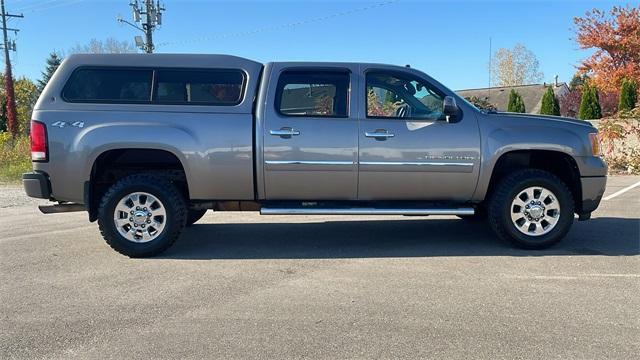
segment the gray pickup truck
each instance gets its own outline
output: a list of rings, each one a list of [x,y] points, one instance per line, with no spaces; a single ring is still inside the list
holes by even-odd
[[[278,62],[263,64],[242,58],[222,55],[122,54],[114,55],[72,55],[64,61],[42,93],[34,109],[31,126],[31,152],[34,170],[22,176],[27,195],[57,202],[40,208],[45,213],[87,210],[90,222],[97,220],[102,236],[118,252],[133,257],[153,256],[167,249],[179,236],[184,227],[194,224],[207,211],[258,211],[266,215],[292,214],[433,215],[456,215],[466,220],[486,218],[499,237],[523,248],[540,249],[556,243],[567,234],[576,216],[586,221],[599,204],[605,187],[607,168],[600,156],[597,130],[587,122],[555,117],[480,111],[429,76],[410,67],[360,63]]]

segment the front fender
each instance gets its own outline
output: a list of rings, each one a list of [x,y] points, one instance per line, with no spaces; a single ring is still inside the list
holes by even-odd
[[[481,201],[485,198],[495,166],[502,155],[510,152],[522,150],[539,150],[552,151],[568,155],[575,159],[582,157],[585,153],[590,152],[589,144],[574,132],[566,129],[529,125],[516,125],[511,127],[493,128],[484,133],[481,149],[482,163],[478,185],[473,197],[473,201]]]

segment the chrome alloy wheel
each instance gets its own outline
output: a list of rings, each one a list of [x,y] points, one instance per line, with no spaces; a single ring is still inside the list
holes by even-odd
[[[510,210],[512,222],[521,233],[531,236],[541,236],[547,234],[557,225],[560,215],[560,204],[554,193],[543,187],[535,186],[537,187],[529,187],[523,190],[513,199]]]
[[[134,192],[123,197],[116,206],[114,212],[114,223],[119,233],[126,239],[132,242],[139,243],[145,243],[153,240],[159,236],[164,230],[167,220],[166,209],[160,200],[156,197],[148,193],[142,192]]]

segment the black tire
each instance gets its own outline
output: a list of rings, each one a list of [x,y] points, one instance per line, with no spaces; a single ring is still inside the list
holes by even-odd
[[[574,201],[571,192],[567,186],[560,178],[546,171],[534,169],[519,170],[506,176],[496,187],[490,197],[488,205],[488,217],[491,226],[499,238],[509,242],[518,247],[528,249],[542,249],[550,247],[564,238],[570,229],[574,219]],[[527,187],[542,186],[554,193],[560,206],[560,214],[556,224],[548,233],[537,236],[528,235],[519,231],[511,218],[511,204],[515,197]]]
[[[203,210],[188,210],[187,220],[186,222],[186,226],[190,226],[192,225],[202,218],[205,214],[207,210],[205,209]]]
[[[186,223],[187,215],[187,207],[184,197],[171,182],[160,176],[145,174],[136,174],[123,178],[111,186],[104,195],[98,209],[98,223],[101,234],[109,246],[121,254],[134,258],[151,257],[164,251],[172,245],[179,236]],[[146,192],[158,198],[164,206],[166,213],[164,228],[156,238],[148,242],[138,243],[128,240],[119,233],[114,222],[114,211],[120,200],[128,194],[135,192]]]

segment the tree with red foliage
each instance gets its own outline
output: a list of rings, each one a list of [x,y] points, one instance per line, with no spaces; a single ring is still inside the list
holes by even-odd
[[[594,53],[588,58],[582,61],[579,70],[590,75],[598,89],[605,92],[617,92],[624,78],[633,79],[640,79],[640,5],[636,7],[623,7],[615,6],[608,12],[597,9],[587,12],[584,17],[575,17],[574,22],[576,26],[576,40],[582,49],[595,49]]]
[[[578,113],[582,97],[582,87],[577,87],[567,92],[559,98],[560,108],[560,112],[561,116],[576,118]]]
[[[11,67],[7,65],[5,75],[5,88],[6,100],[7,122],[7,129],[14,139],[17,135],[18,131],[17,114],[13,81]]]

